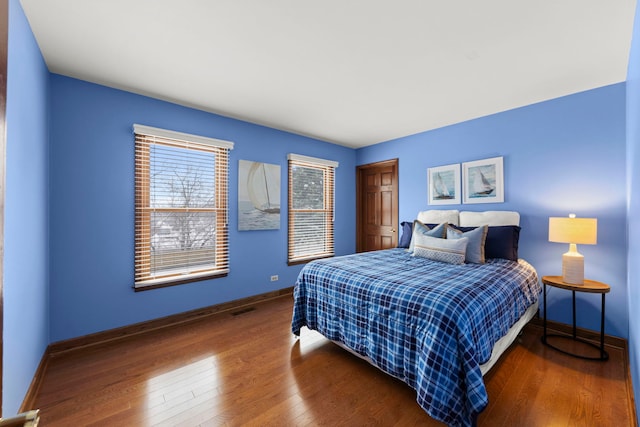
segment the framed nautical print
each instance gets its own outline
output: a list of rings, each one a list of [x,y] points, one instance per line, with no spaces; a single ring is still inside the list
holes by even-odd
[[[463,203],[469,204],[478,203],[499,203],[504,202],[503,157],[495,157],[482,160],[462,163],[463,197]]]
[[[461,204],[460,187],[460,164],[453,164],[428,169],[428,203],[431,205]]]
[[[239,231],[254,230],[271,230],[280,228],[280,165],[256,162],[244,160],[239,160],[238,201],[238,227]]]

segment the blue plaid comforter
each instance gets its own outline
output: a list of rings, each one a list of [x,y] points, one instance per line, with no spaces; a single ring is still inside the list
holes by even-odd
[[[453,265],[412,256],[403,249],[390,249],[313,261],[306,265],[299,275],[294,290],[293,333],[298,335],[302,326],[318,331],[329,339],[341,342],[359,354],[370,358],[380,369],[400,379],[416,390],[418,403],[431,417],[453,426],[474,424],[477,416],[488,405],[488,398],[479,366],[490,358],[492,347],[538,298],[541,289],[535,269],[525,261],[493,259],[482,265],[475,264]]]

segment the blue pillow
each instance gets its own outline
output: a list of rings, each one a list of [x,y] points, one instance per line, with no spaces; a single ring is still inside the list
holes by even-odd
[[[485,263],[485,243],[488,230],[488,225],[481,226],[466,232],[461,231],[452,226],[448,225],[446,228],[446,239],[459,239],[466,236],[469,240],[467,244],[465,262],[472,263],[481,264]]]
[[[518,254],[519,236],[521,227],[513,225],[506,226],[489,226],[485,242],[485,259],[500,258],[516,261],[518,260]],[[475,229],[477,227],[454,227],[463,232]]]
[[[436,225],[432,228],[428,225],[421,222],[417,220],[414,220],[413,225],[413,229],[411,241],[408,250],[410,252],[412,252],[414,247],[415,237],[417,235],[425,235],[437,238],[444,238],[447,223]]]
[[[485,256],[488,258],[502,258],[514,261],[518,261],[518,250],[519,238],[521,227],[517,226],[496,226],[489,228],[485,245]]]
[[[402,232],[400,242],[399,240],[398,248],[409,248],[411,243],[413,232],[413,226],[414,226],[413,222],[404,221],[400,223]],[[433,224],[430,223],[426,224],[422,224],[427,226],[428,228],[432,229],[438,226],[440,224]]]
[[[452,264],[464,264],[467,245],[469,241],[468,237],[463,237],[456,239],[449,240],[440,238],[437,238],[422,234],[416,234],[413,256],[421,257],[436,261],[444,262]]]
[[[401,229],[402,231],[401,238],[398,244],[398,248],[409,248],[412,236],[413,222],[402,221],[401,224]]]

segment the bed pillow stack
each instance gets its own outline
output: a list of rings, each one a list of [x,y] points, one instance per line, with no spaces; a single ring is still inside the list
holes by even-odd
[[[439,224],[424,224],[416,219],[413,223],[407,222],[402,222],[402,235],[398,247],[406,248],[416,256],[424,256],[425,252],[421,250],[417,255],[415,251],[416,237],[425,236],[442,240],[459,240],[463,238],[467,238],[464,260],[468,263],[483,263],[488,259],[499,258],[518,261],[518,248],[519,236],[521,228],[513,225],[503,226],[490,226],[484,225],[477,227],[459,227],[447,223]],[[429,239],[424,240],[420,237],[423,247],[426,243],[432,249],[442,246],[441,250],[447,250],[448,245],[441,242],[434,242]],[[458,256],[453,258],[457,260]]]

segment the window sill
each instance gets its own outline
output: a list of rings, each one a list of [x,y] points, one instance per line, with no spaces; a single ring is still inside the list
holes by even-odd
[[[138,284],[133,287],[134,291],[137,292],[180,285],[206,280],[215,279],[225,277],[228,275],[228,271],[223,273],[216,273],[196,275],[184,277],[177,277],[174,279],[170,279],[160,280],[155,283],[151,280],[149,284]]]
[[[330,258],[334,257],[334,254],[328,254],[330,255],[325,255],[314,257],[301,259],[297,260],[289,261],[286,263],[290,266],[302,264],[305,264],[312,261],[320,259]]]

